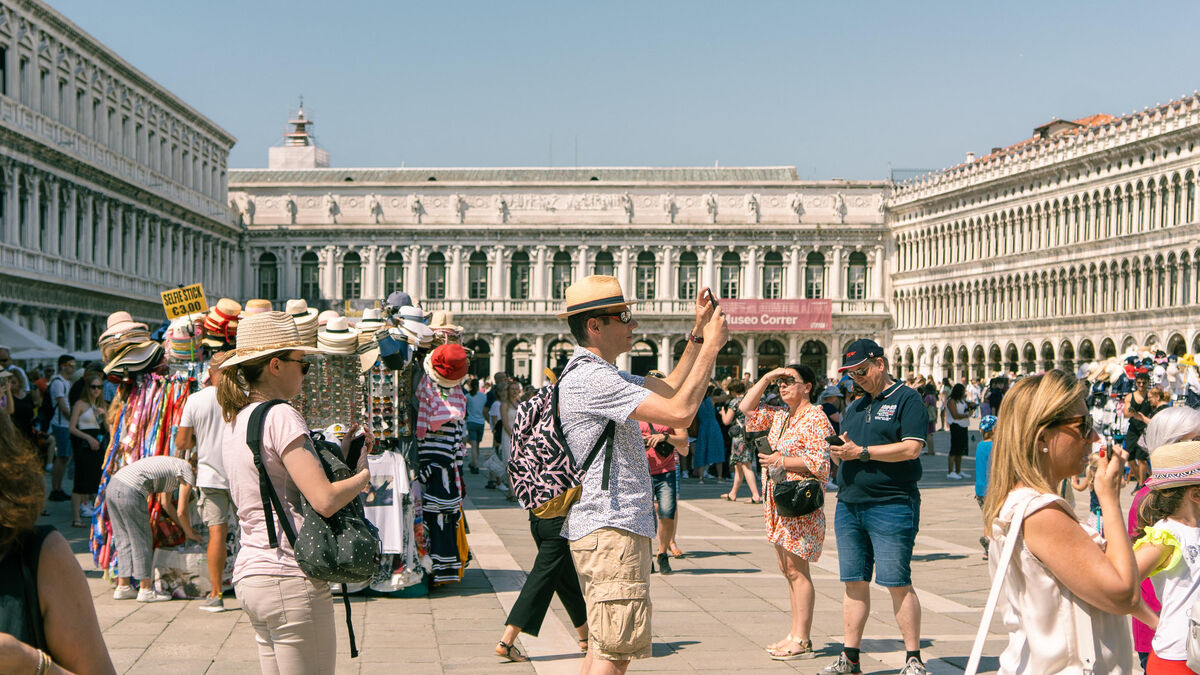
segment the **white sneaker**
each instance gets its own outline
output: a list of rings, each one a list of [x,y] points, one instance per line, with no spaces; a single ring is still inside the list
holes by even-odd
[[[115,589],[113,595],[114,600],[122,600],[133,599],[138,596],[138,590],[131,586],[118,586]]]
[[[82,504],[79,509],[79,514],[80,518],[84,520],[91,519],[94,514],[93,508],[85,504]]]
[[[506,493],[509,491],[509,487],[503,484],[498,484],[495,488],[501,492]]]
[[[149,603],[169,601],[173,599],[171,595],[159,593],[153,589],[139,589],[136,600],[142,603]]]
[[[962,479],[960,475],[954,472],[950,472],[947,474],[947,478],[953,480],[958,480]]]
[[[959,472],[958,475],[960,479],[965,479],[970,478],[970,475],[965,472]]]

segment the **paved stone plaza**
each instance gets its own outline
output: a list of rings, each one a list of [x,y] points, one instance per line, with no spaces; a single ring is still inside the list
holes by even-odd
[[[630,672],[689,673],[700,671],[751,673],[816,672],[836,655],[841,635],[841,594],[832,529],[833,493],[825,504],[830,526],[823,557],[812,569],[817,595],[813,639],[819,655],[814,660],[773,663],[761,647],[785,634],[789,626],[787,588],[763,534],[761,506],[726,502],[717,496],[729,486],[684,479],[678,542],[687,557],[673,561],[674,575],[652,577],[654,658],[633,663]],[[520,642],[534,660],[528,664],[504,664],[491,653],[535,552],[525,512],[505,501],[501,493],[484,489],[482,476],[468,476],[470,541],[475,558],[462,581],[417,599],[353,599],[354,621],[362,655],[350,660],[340,599],[335,605],[340,673],[577,673],[579,655],[566,614],[556,599],[539,638],[521,637]],[[938,457],[924,457],[922,528],[914,558],[914,580],[923,605],[922,646],[931,674],[963,671],[988,587],[987,569],[978,542],[982,519],[973,498],[973,480],[951,481],[944,478],[948,434],[937,433]],[[67,535],[88,575],[102,629],[118,673],[257,673],[258,665],[253,631],[241,610],[212,615],[199,610],[199,602],[176,601],[147,605],[112,599],[110,587],[92,567],[81,530],[70,528],[66,505],[51,502],[52,521]],[[873,585],[872,612],[864,642],[864,673],[891,673],[902,664],[903,650],[886,591]],[[988,643],[981,672],[993,672],[1005,637],[995,632]],[[967,459],[965,470],[974,476],[973,460]],[[226,598],[226,606],[238,607],[236,599]]]

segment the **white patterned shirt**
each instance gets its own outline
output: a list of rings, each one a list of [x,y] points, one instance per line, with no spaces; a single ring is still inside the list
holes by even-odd
[[[643,386],[644,378],[621,371],[592,352],[576,346],[571,360],[584,359],[559,383],[559,415],[563,431],[578,466],[582,464],[609,421],[616,423],[612,454],[609,491],[602,490],[604,450],[599,453],[583,479],[581,497],[568,513],[562,535],[570,540],[577,540],[602,527],[613,527],[651,538],[655,536],[657,523],[653,508],[652,489],[644,443],[638,423],[628,417],[651,392]]]

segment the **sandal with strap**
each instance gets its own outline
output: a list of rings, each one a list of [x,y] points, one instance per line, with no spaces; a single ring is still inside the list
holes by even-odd
[[[790,634],[780,640],[764,647],[764,650],[769,653],[773,652],[788,644],[797,641]]]
[[[525,656],[515,644],[510,644],[500,640],[495,651],[497,655],[502,657],[511,662],[526,662],[530,660]]]
[[[815,654],[812,648],[811,640],[801,641],[793,639],[784,644],[795,645],[799,648],[785,651],[779,649],[773,650],[769,653],[772,659],[778,661],[787,661],[813,658]]]
[[[733,497],[732,497],[727,493],[722,493],[719,497],[723,500],[732,502],[737,500]]]
[[[577,641],[581,652],[586,654],[588,650],[589,640],[587,639],[580,639]]]
[[[762,503],[762,499],[747,498],[748,499],[742,501],[745,503],[750,504],[760,504]]]
[[[685,553],[681,550],[672,542],[670,549],[670,553],[673,558],[679,559],[684,557]]]

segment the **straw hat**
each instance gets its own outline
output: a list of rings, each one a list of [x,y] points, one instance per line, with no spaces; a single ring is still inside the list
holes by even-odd
[[[407,306],[401,308],[397,316],[400,320],[400,327],[413,344],[428,344],[433,337],[433,331],[425,322],[425,314],[417,307]]]
[[[460,385],[469,374],[469,359],[465,350],[461,345],[450,343],[438,347],[425,356],[424,367],[426,374],[440,386],[449,388]]]
[[[354,354],[358,345],[358,331],[350,327],[346,318],[340,315],[329,320],[323,329],[318,333],[317,344],[325,353],[336,354]]]
[[[171,321],[165,335],[164,346],[167,352],[168,357],[178,361],[200,360],[201,356],[200,346],[203,335],[203,327],[204,313],[198,313],[190,315],[183,316]]]
[[[273,305],[269,300],[263,299],[251,299],[246,302],[242,317],[265,312],[273,311]]]
[[[118,311],[109,315],[107,319],[106,330],[98,337],[98,341],[104,341],[106,337],[125,332],[133,328],[138,328],[145,329],[148,333],[148,328],[146,324],[134,321],[129,313],[125,311]]]
[[[634,302],[626,301],[619,282],[614,276],[592,275],[575,282],[568,286],[565,292],[565,311],[557,314],[557,318],[563,319],[575,314],[600,309],[633,306]]]
[[[447,331],[460,334],[463,330],[462,326],[453,324],[453,315],[450,311],[444,310],[437,310],[433,312],[429,325],[429,328],[435,332],[443,331]]]
[[[129,376],[139,374],[154,368],[160,363],[163,355],[163,350],[160,344],[152,340],[146,340],[141,342],[124,345],[106,364],[103,369],[105,374],[119,373]]]
[[[1160,446],[1151,453],[1152,471],[1151,477],[1146,481],[1146,486],[1156,489],[1178,486],[1200,484],[1200,441],[1186,441]]]
[[[376,330],[384,328],[387,326],[382,316],[382,310],[377,308],[371,308],[364,311],[356,326],[359,331],[363,333],[373,334]]]
[[[317,323],[319,327],[324,327],[328,322],[330,320],[341,315],[335,310],[326,310],[319,313],[317,319]]]
[[[1191,366],[1193,367],[1197,365],[1194,354],[1188,353],[1179,359],[1178,363],[1182,366]]]
[[[222,364],[222,368],[227,367],[277,352],[298,351],[309,353],[316,353],[322,350],[305,344],[301,338],[292,317],[285,312],[270,311],[248,315],[240,325],[235,348],[233,355]]]
[[[305,299],[292,299],[287,301],[285,308],[286,313],[292,316],[302,340],[310,346],[315,346],[316,342],[318,326],[318,315],[316,310],[309,308]]]
[[[206,335],[205,344],[214,347],[220,347],[227,343],[232,344],[235,340],[238,328],[238,322],[242,309],[241,304],[229,298],[221,298],[216,305],[211,308],[204,321],[204,327]]]

